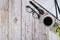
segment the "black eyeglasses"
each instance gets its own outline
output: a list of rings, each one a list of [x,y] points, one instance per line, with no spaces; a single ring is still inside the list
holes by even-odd
[[[28,13],[32,13],[33,17],[36,18],[40,19],[40,15],[31,7],[30,6],[26,6],[26,10]]]

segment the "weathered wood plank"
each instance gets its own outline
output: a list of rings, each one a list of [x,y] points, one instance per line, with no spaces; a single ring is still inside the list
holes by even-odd
[[[26,12],[26,40],[32,40],[32,34],[33,30],[31,29],[33,29],[32,22],[35,22],[31,19],[33,19],[32,14],[33,13],[30,13]],[[28,2],[32,0],[26,0],[25,5],[27,5],[31,4]],[[29,4],[27,4],[27,3],[28,3]],[[27,21],[28,21],[28,22],[27,23]]]
[[[21,40],[21,0],[9,0],[9,40]]]
[[[22,0],[22,40],[26,40],[26,25],[25,27],[26,23],[25,22],[26,20],[25,15],[26,17],[25,8],[25,4],[24,0]],[[27,20],[27,22],[28,22],[28,21]]]
[[[22,0],[22,40],[34,40],[34,18],[32,17],[32,13],[28,13],[26,10],[26,6],[29,5],[31,6],[29,3],[30,0]]]
[[[41,21],[42,20],[35,19],[35,40],[47,40],[46,29],[46,28]]]
[[[9,5],[8,1],[9,0],[0,0],[0,40],[8,40],[8,3]]]

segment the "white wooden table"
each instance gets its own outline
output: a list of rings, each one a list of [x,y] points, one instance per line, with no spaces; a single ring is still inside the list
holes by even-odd
[[[26,11],[26,7],[24,6],[29,5],[30,5],[29,2],[29,0],[0,0],[0,40],[59,40],[59,39],[54,33],[47,29],[46,28],[41,21],[42,20],[35,19],[32,15],[32,13],[27,13]],[[53,9],[55,8],[51,9],[51,12],[56,13],[52,10],[55,10]],[[37,0],[36,0],[37,2],[41,0]],[[48,4],[43,4],[46,5]],[[51,2],[50,0],[49,2]],[[52,0],[52,1],[53,1],[54,0]],[[42,2],[43,1],[41,1],[41,2]],[[45,2],[45,1],[44,0],[44,2]],[[52,5],[53,7],[53,4]],[[46,7],[47,9],[47,6]],[[54,13],[54,15],[55,15],[55,14]],[[49,36],[49,37],[48,38],[48,36]]]

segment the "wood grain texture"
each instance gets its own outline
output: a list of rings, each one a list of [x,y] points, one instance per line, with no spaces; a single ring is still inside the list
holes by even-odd
[[[34,20],[32,16],[32,13],[28,14],[30,13],[26,12],[26,7],[29,3],[29,0],[24,1],[26,0],[22,0],[22,40],[34,40]]]
[[[21,0],[9,0],[9,40],[21,40]]]
[[[8,40],[8,3],[9,5],[8,1],[9,0],[0,0],[0,40]]]

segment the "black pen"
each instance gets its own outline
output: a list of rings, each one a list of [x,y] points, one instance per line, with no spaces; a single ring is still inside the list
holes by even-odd
[[[29,1],[32,6],[33,6],[38,10],[39,14],[42,14],[43,16],[44,12],[42,9],[41,9],[31,1]]]

